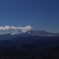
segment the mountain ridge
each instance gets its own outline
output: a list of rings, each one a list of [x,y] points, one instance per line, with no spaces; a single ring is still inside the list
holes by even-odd
[[[9,30],[11,31],[3,34],[0,34],[1,35],[6,35],[4,34],[9,35],[18,35],[16,34],[22,35],[26,35],[39,36],[59,36],[59,33],[52,33],[45,31],[40,30],[36,30],[32,27],[28,25],[29,26],[21,27],[13,27],[12,30]]]

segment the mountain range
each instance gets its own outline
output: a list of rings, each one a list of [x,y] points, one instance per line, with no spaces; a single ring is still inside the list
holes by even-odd
[[[59,36],[59,33],[51,33],[46,31],[36,30],[30,26],[27,26],[21,29],[11,30],[8,30],[10,31],[3,34],[0,34],[1,35],[9,34],[10,35],[25,35],[38,36]]]

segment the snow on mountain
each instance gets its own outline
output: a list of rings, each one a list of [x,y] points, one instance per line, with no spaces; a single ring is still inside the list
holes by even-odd
[[[10,33],[12,35],[18,34],[22,34],[27,32],[33,29],[30,25],[26,25],[28,26],[22,27],[18,26],[20,27],[12,26],[3,26],[5,27],[1,26],[0,27],[0,34],[6,34]]]
[[[27,32],[33,29],[32,28],[32,27],[28,25],[29,26],[22,27],[18,27],[18,29],[12,32],[11,31],[11,35],[20,34],[26,33]]]
[[[5,34],[9,34],[12,35],[21,34],[28,35],[41,36],[54,36],[59,35],[59,33],[50,33],[45,31],[37,30],[33,29],[29,24],[28,26],[22,27],[18,26],[20,27],[10,26],[4,26],[6,27],[0,26],[0,32],[2,30],[3,31],[8,31],[3,33]],[[1,32],[0,34],[2,34]]]

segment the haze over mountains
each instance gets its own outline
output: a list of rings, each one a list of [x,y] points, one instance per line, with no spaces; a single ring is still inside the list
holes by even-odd
[[[34,35],[34,36],[59,36],[59,33],[50,33],[45,31],[41,31],[41,30],[35,30],[33,27],[29,25],[28,26],[22,27],[19,26],[19,27],[15,27],[15,26],[0,26],[0,31],[1,33],[0,33],[0,36],[1,34],[10,34],[10,35],[23,34],[23,35]],[[2,31],[2,32],[1,31]],[[3,31],[4,31],[4,32]],[[3,33],[2,33],[3,32]]]

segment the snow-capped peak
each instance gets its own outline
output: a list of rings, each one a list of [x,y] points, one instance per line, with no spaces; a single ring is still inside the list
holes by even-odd
[[[19,25],[18,27],[14,26],[0,26],[0,34],[8,34],[12,35],[21,34],[25,34],[25,35],[29,34],[30,35],[40,36],[44,35],[42,36],[50,35],[48,36],[53,35],[59,35],[59,33],[50,33],[45,31],[37,30],[33,29],[32,26],[28,25],[26,26],[23,27],[23,26],[20,27]],[[2,30],[2,31],[1,32],[1,30]]]
[[[20,34],[25,33],[33,29],[30,25],[26,25],[28,26],[17,26],[19,27],[15,26],[0,26],[0,31],[3,31],[5,33],[3,34],[8,33],[9,33],[13,35],[16,34]]]
[[[21,31],[25,33],[26,32],[32,30],[32,27],[28,25],[29,26],[27,26],[20,28]]]
[[[29,24],[28,26],[22,27],[18,27],[18,29],[13,31],[11,34],[12,35],[18,34],[22,34],[32,30],[33,29]]]

